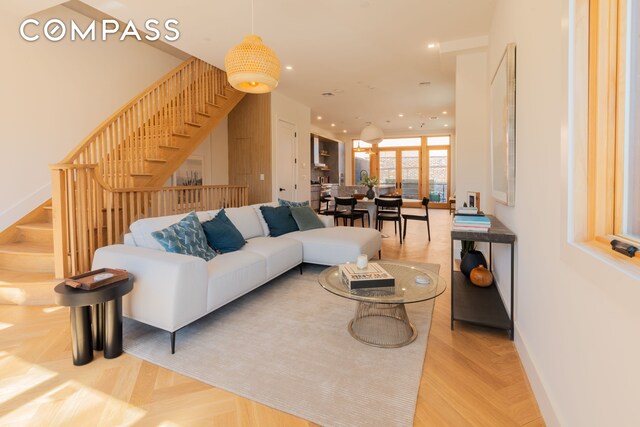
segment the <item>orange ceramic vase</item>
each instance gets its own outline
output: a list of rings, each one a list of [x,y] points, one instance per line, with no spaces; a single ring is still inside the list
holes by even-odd
[[[483,266],[480,265],[472,270],[470,273],[470,281],[475,285],[481,287],[486,287],[490,286],[493,282],[493,277],[492,273]]]

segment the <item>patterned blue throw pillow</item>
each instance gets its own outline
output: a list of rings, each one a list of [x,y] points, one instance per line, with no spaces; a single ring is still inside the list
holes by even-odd
[[[310,202],[308,200],[303,202],[289,201],[282,199],[278,199],[279,206],[284,207],[301,207],[310,206]]]
[[[182,254],[196,256],[208,261],[215,257],[215,252],[208,246],[206,237],[201,224],[195,212],[191,212],[179,222],[159,231],[151,232],[152,236],[169,252]]]

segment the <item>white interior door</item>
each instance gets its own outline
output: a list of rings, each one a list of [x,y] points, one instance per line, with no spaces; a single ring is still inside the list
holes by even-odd
[[[278,120],[277,129],[277,143],[275,164],[276,168],[276,197],[287,200],[296,200],[297,194],[296,180],[297,176],[296,150],[297,144],[297,136],[296,125],[282,120]]]

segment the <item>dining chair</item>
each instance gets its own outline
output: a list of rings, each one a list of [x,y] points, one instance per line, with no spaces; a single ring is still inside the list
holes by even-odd
[[[330,203],[333,197],[326,195],[325,196],[321,196],[320,201],[320,210],[317,214],[328,216],[333,216],[335,211],[335,210],[330,208]],[[323,202],[325,204],[325,208],[323,210],[322,207]]]
[[[367,227],[370,227],[371,221],[369,214],[369,210],[365,208],[354,208],[354,210],[356,213],[360,213],[364,215],[364,216],[367,220]],[[354,193],[354,197],[356,198],[357,204],[359,200],[360,200]],[[363,219],[363,224],[364,222],[364,217]]]
[[[407,220],[425,221],[427,225],[428,235],[428,240],[431,241],[430,234],[429,209],[428,210],[429,198],[423,197],[421,205],[425,207],[425,215],[406,214],[402,214],[402,218],[404,219],[404,237],[406,240],[407,224]]]
[[[403,244],[402,214],[401,212],[402,202],[402,198],[375,198],[376,210],[376,228],[381,231],[382,227],[384,221],[390,221],[394,222],[394,229],[397,235],[397,230],[396,226],[399,227],[400,243]]]
[[[357,201],[354,197],[335,197],[334,214],[333,213],[335,225],[337,225],[340,217],[343,221],[343,225],[347,226],[347,220],[350,219],[350,226],[353,226],[356,219],[360,219],[362,222],[362,227],[364,227],[364,215],[354,209]]]

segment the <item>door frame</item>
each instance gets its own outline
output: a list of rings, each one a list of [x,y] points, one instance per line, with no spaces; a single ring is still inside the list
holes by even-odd
[[[447,191],[445,196],[445,200],[437,203],[430,201],[429,206],[431,208],[449,209],[448,200],[451,195],[451,134],[443,134],[441,135],[430,135],[422,137],[423,141],[422,145],[423,157],[423,180],[426,184],[427,190],[426,196],[429,197],[428,191],[429,189],[429,152],[432,150],[447,150]],[[449,136],[449,145],[437,145],[427,146],[427,137],[437,137],[440,136]]]

